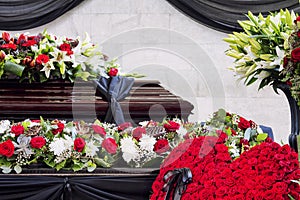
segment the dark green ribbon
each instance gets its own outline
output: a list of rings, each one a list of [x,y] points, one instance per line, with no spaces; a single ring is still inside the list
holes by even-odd
[[[166,192],[165,200],[168,200],[172,198],[174,200],[180,200],[183,193],[185,192],[188,183],[189,184],[192,180],[192,173],[190,169],[188,168],[182,168],[178,169],[174,169],[173,171],[168,171],[165,175],[163,179],[165,183],[163,189],[161,189],[165,192]]]

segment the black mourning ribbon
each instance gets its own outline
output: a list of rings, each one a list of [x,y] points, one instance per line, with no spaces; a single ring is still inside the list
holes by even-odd
[[[128,96],[132,87],[134,83],[134,79],[132,78],[125,77],[121,76],[116,76],[108,78],[101,76],[98,81],[96,81],[97,90],[101,92],[100,93],[104,95],[107,100],[109,104],[109,107],[105,117],[104,121],[110,123],[116,123],[117,125],[121,124],[125,122],[123,112],[121,106],[119,102],[124,99]]]
[[[169,171],[165,174],[163,179],[165,183],[164,186],[162,190],[165,192],[166,192],[165,200],[168,200],[172,197],[173,200],[180,200],[183,193],[185,192],[188,183],[189,184],[192,180],[192,173],[190,169],[188,168],[182,168],[178,169],[174,169],[173,171]]]

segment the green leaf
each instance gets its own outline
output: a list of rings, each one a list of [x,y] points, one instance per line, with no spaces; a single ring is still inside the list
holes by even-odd
[[[49,167],[54,168],[55,164],[55,162],[53,160],[49,159],[44,159],[44,163],[48,165]]]
[[[252,84],[257,80],[259,79],[253,76],[249,81],[247,81],[246,85],[248,86]]]
[[[95,158],[95,163],[98,165],[96,166],[108,168],[111,167],[111,164],[108,163],[103,160],[104,159],[99,158]]]
[[[55,166],[55,169],[58,171],[63,168],[65,167],[66,161],[67,160],[65,160],[61,162]]]
[[[266,140],[268,136],[268,134],[266,133],[262,133],[257,135],[257,140],[258,142],[262,142]]]
[[[4,71],[18,76],[21,77],[23,72],[25,68],[24,66],[8,61],[4,64]]]

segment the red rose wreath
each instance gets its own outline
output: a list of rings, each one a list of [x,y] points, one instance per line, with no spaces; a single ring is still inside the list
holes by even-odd
[[[160,172],[152,186],[153,193],[150,200],[179,199],[174,193],[178,192],[183,200],[262,200],[266,199],[277,200],[291,199],[300,200],[300,189],[299,184],[291,181],[300,179],[300,172],[297,153],[292,150],[288,145],[281,146],[275,142],[268,140],[252,148],[248,151],[243,152],[239,158],[233,160],[228,152],[228,148],[224,143],[226,139],[223,137],[203,136],[193,139],[188,139],[173,150],[163,163]],[[181,180],[188,180],[181,176],[179,182],[170,181],[170,171],[177,173],[179,169],[189,169],[192,175],[186,185],[182,185]],[[174,189],[177,183],[180,188]]]

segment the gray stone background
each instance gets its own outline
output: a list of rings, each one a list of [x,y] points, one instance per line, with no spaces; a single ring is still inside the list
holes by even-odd
[[[260,91],[257,90],[257,84],[245,88],[242,82],[238,82],[233,72],[228,69],[232,64],[233,60],[225,55],[225,51],[229,46],[221,40],[228,35],[197,23],[175,9],[164,0],[87,0],[76,8],[52,22],[43,26],[25,31],[32,33],[42,32],[45,28],[49,32],[60,36],[75,37],[79,36],[83,39],[85,31],[89,34],[93,42],[99,44],[104,52],[111,58],[118,58],[123,72],[138,72],[147,75],[146,79],[155,79],[160,81],[164,87],[194,104],[195,108],[189,121],[203,121],[219,108],[224,108],[230,112],[237,113],[260,124],[271,126],[274,132],[276,141],[287,143],[290,130],[290,119],[288,103],[283,93],[275,94],[271,88],[266,88]]]

